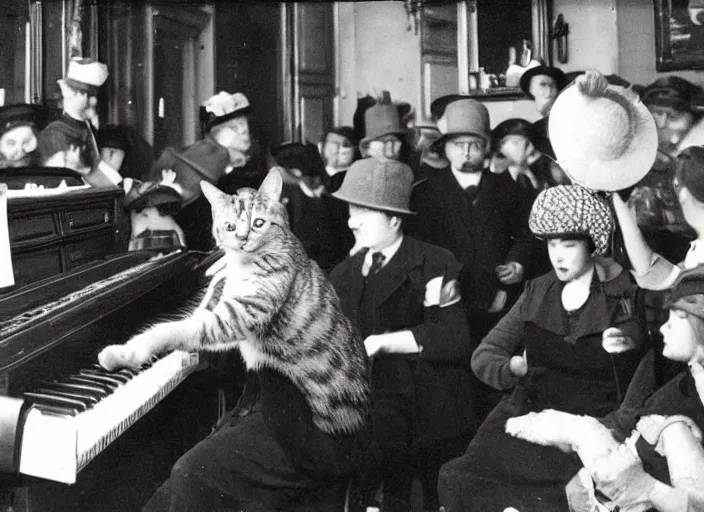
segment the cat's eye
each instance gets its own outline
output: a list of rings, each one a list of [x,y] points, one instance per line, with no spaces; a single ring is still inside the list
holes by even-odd
[[[236,231],[236,226],[234,223],[228,222],[224,224],[224,227],[226,231],[231,232]]]
[[[258,228],[260,228],[264,226],[265,222],[263,219],[259,218],[256,218],[253,223],[253,227]]]

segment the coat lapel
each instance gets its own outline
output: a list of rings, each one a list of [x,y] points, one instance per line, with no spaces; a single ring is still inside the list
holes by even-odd
[[[364,291],[365,284],[365,280],[362,274],[362,267],[367,249],[363,249],[351,258],[348,270],[348,276],[346,284],[348,287],[345,295],[352,312],[351,318],[356,321],[358,315],[358,311]]]
[[[414,241],[408,237],[405,236],[397,252],[383,269],[376,275],[379,280],[378,287],[376,291],[375,303],[380,306],[394,294],[405,282],[408,278],[409,271],[423,264],[422,256],[420,255],[420,251],[414,250]]]
[[[484,170],[482,175],[480,188],[477,196],[473,204],[472,210],[473,230],[479,232],[492,215],[497,211],[496,202],[499,196],[497,192],[501,185],[499,176],[494,174],[490,171]]]
[[[443,181],[440,191],[439,197],[446,197],[446,215],[453,216],[458,216],[468,229],[471,231],[473,226],[473,216],[472,207],[466,199],[464,191],[455,178],[449,166],[444,172]]]

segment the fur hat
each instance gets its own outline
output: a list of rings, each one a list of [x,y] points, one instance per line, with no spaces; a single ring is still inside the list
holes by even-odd
[[[367,158],[353,163],[347,172],[340,189],[332,194],[336,198],[351,204],[392,213],[413,214],[409,209],[413,180],[413,173],[410,167],[397,161],[380,161],[374,158]]]
[[[704,319],[704,266],[700,265],[692,269],[682,271],[675,281],[672,287],[668,297],[663,306],[668,309],[677,309],[685,311],[698,317]]]
[[[310,143],[306,144],[298,143],[285,143],[273,149],[271,155],[279,166],[289,169],[297,169],[301,171],[304,176],[315,177],[322,177],[325,173],[325,165],[319,152],[316,146]]]
[[[610,238],[614,228],[614,221],[610,207],[603,201],[584,188],[578,185],[559,185],[542,191],[536,198],[531,210],[529,220],[529,228],[536,237],[544,239],[580,236],[589,237],[594,243],[598,254],[603,255],[608,251]]]
[[[488,109],[481,102],[471,99],[461,99],[449,103],[444,113],[444,123],[437,123],[442,135],[431,147],[431,151],[441,152],[442,148],[446,142],[458,136],[465,135],[470,135],[477,136],[483,139],[488,143],[491,139],[490,121]]]
[[[530,99],[534,99],[534,97],[530,92],[530,84],[533,77],[543,75],[552,77],[556,83],[558,91],[565,87],[566,83],[565,74],[558,68],[547,66],[533,66],[535,67],[528,68],[521,76],[519,84],[522,90]]]
[[[391,103],[391,99],[388,91],[384,91],[384,95],[379,102],[366,110],[364,115],[365,125],[365,136],[359,143],[364,145],[385,135],[394,134],[401,136],[405,135],[407,130],[401,125],[401,115],[397,106]]]
[[[58,80],[75,89],[86,92],[92,96],[96,95],[99,87],[103,85],[108,76],[108,70],[107,65],[88,58],[84,59],[77,59],[73,58],[69,62],[65,78]]]
[[[230,94],[224,91],[220,91],[219,93],[211,97],[200,107],[199,116],[203,134],[207,134],[215,126],[234,118],[251,114],[252,108],[246,96],[241,93]]]
[[[30,126],[34,128],[36,133],[41,130],[43,117],[41,109],[38,105],[19,103],[7,105],[0,107],[0,136],[12,129],[19,126]]]
[[[655,160],[658,142],[656,126],[652,115],[634,92],[621,87],[609,85],[604,76],[592,71],[577,78],[574,85],[564,90],[558,97],[551,111],[548,123],[550,140],[558,163],[574,183],[596,190],[616,191],[632,186],[645,176]]]

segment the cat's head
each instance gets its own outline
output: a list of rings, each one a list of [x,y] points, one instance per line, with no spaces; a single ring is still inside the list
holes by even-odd
[[[213,235],[219,247],[229,250],[253,252],[275,238],[283,231],[288,231],[288,218],[285,206],[280,201],[283,184],[282,176],[273,168],[262,183],[259,189],[245,188],[239,189],[235,195],[227,195],[208,182],[201,181],[201,189],[211,205],[213,220]]]

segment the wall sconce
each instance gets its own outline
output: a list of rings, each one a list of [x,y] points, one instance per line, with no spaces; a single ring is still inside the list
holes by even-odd
[[[413,30],[416,35],[418,34],[420,19],[420,14],[422,13],[424,6],[423,0],[404,0],[404,6],[408,20],[407,27],[407,31]]]

